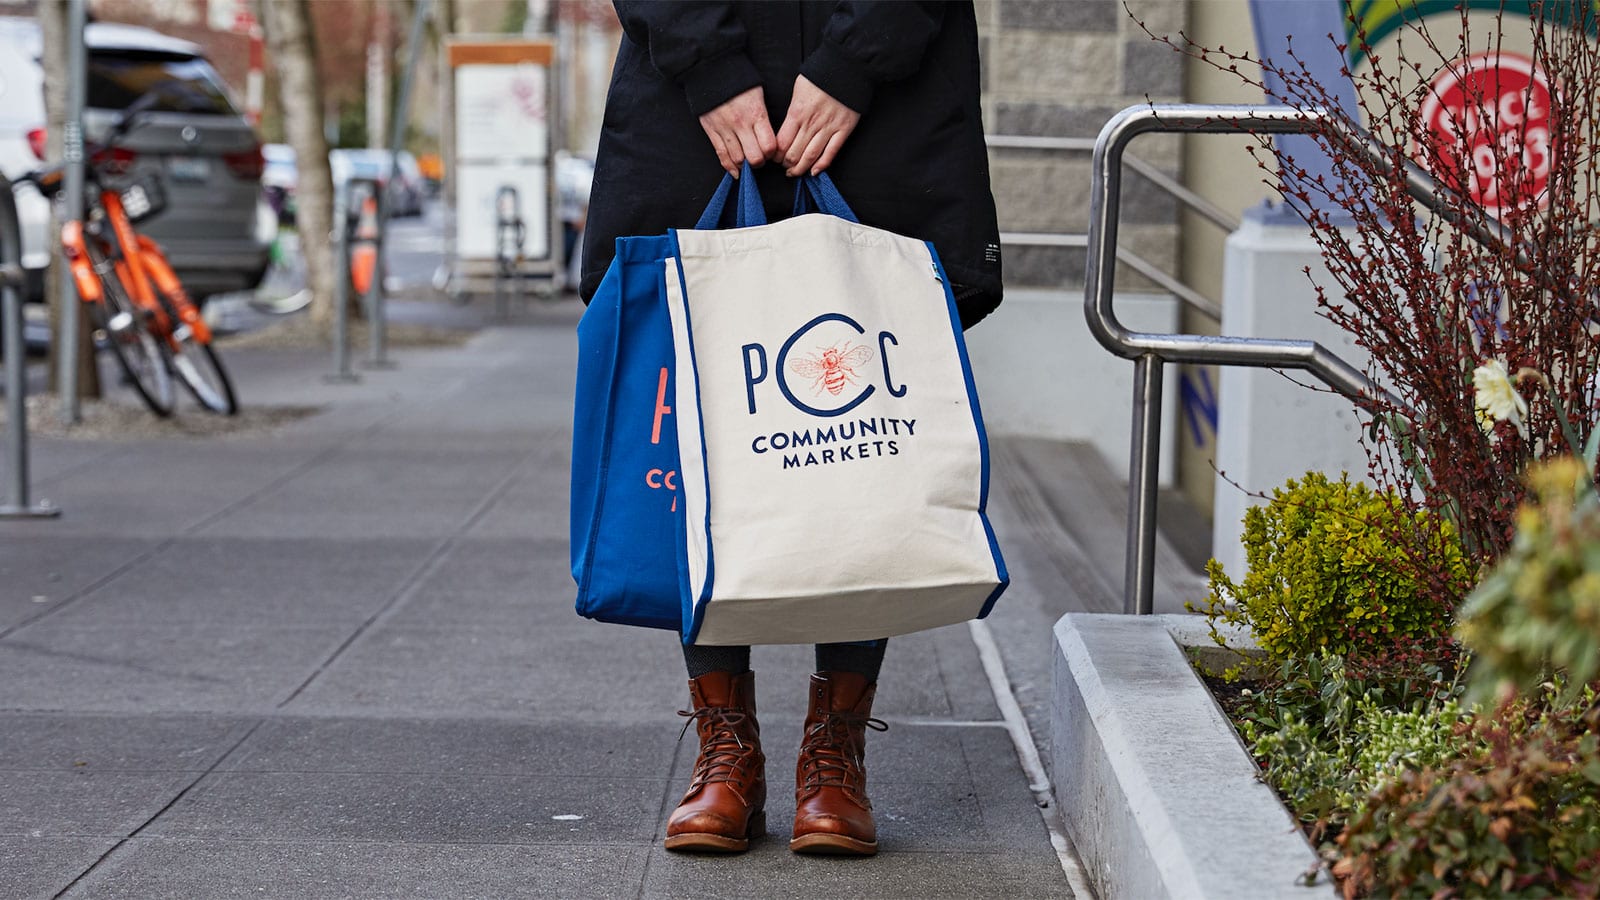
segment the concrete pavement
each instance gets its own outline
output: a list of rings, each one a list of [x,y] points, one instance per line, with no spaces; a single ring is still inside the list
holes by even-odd
[[[0,522],[0,894],[9,897],[722,897],[1073,897],[1073,856],[1058,852],[1037,799],[990,681],[998,658],[1037,738],[1047,714],[1049,624],[1065,609],[1103,609],[1110,600],[1078,533],[1120,533],[1121,520],[1073,524],[1025,462],[1083,460],[1068,448],[998,441],[993,516],[1016,583],[988,622],[1001,651],[987,670],[966,624],[893,640],[875,710],[892,728],[869,739],[869,770],[883,850],[874,860],[803,858],[785,849],[810,648],[757,647],[754,664],[772,787],[770,836],[741,857],[691,857],[664,853],[659,838],[693,761],[693,737],[677,742],[686,693],[680,655],[671,634],[590,623],[571,612],[566,506],[576,303],[538,304],[509,325],[485,328],[460,347],[396,349],[396,370],[365,373],[360,385],[327,385],[328,352],[265,346],[224,349],[244,405],[313,405],[320,412],[269,432],[203,439],[34,441],[34,492],[66,509],[59,521]]]

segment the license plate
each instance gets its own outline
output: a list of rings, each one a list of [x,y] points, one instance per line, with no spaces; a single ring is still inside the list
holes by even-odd
[[[152,200],[144,184],[135,184],[122,191],[121,198],[125,211],[132,219],[137,220],[149,215],[152,211],[153,205]]]
[[[210,160],[204,157],[188,156],[173,156],[168,158],[168,172],[174,181],[189,182],[204,182],[209,179],[210,171]]]
[[[120,196],[124,210],[131,220],[136,223],[154,215],[164,209],[166,199],[157,179],[152,176],[146,176],[120,190]]]

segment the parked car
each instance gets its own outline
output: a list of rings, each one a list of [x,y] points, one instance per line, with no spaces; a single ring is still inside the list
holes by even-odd
[[[42,154],[44,131],[42,72],[38,62],[37,28],[31,20],[0,17],[0,174],[14,178],[37,167],[40,163],[35,150]],[[27,277],[24,294],[27,299],[40,300],[43,293],[43,273],[50,261],[52,250],[48,237],[50,214],[50,203],[35,191],[23,189],[17,193],[16,200],[21,227],[22,261]],[[32,52],[21,52],[21,47],[33,47]]]
[[[129,105],[148,94],[155,100],[101,165],[113,178],[153,175],[166,195],[166,209],[141,224],[141,231],[160,243],[193,297],[200,300],[213,293],[254,289],[267,268],[276,220],[261,193],[264,162],[260,141],[235,107],[223,82],[195,44],[167,37],[149,29],[94,22],[84,29],[89,61],[84,126],[85,141],[96,141]],[[42,151],[45,121],[40,64],[41,42],[36,21],[0,16],[0,170],[12,178],[40,164],[33,150]],[[25,264],[36,273],[49,260],[52,243],[47,234],[48,208],[42,199],[23,190],[18,197],[25,219]]]
[[[426,189],[415,156],[408,151],[399,151],[398,178],[389,178],[391,158],[389,151],[378,149],[337,149],[330,152],[330,164],[333,181],[337,185],[354,178],[376,181],[387,188],[390,215],[400,217],[422,215]]]

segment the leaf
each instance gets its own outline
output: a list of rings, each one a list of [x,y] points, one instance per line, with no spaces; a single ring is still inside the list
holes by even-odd
[[[1600,759],[1591,759],[1581,767],[1581,772],[1584,777],[1592,783],[1600,786]]]

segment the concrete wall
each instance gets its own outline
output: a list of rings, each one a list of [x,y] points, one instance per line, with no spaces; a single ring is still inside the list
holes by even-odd
[[[1131,0],[1127,9],[1121,0],[978,0],[977,11],[982,44],[984,121],[988,134],[1094,138],[1113,114],[1133,104],[1180,101],[1185,90],[1181,56],[1149,39],[1133,16],[1161,34],[1186,28],[1188,0]],[[1086,254],[1082,248],[1003,247],[1008,300],[968,338],[990,432],[1086,441],[1098,447],[1114,471],[1127,470],[1133,365],[1104,351],[1087,332],[1082,313]],[[1091,167],[1088,152],[996,149],[989,156],[1001,231],[1083,235],[1087,232]],[[1120,236],[1122,243],[1170,273],[1179,271],[1179,226],[1176,202],[1136,177],[1125,181]],[[1177,302],[1123,266],[1116,273],[1120,312],[1135,326],[1166,331],[1178,326]],[[1137,141],[1131,152],[1176,177],[1180,171],[1180,141],[1174,136],[1150,136]],[[1163,481],[1173,479],[1175,394],[1168,393]]]
[[[1105,351],[1089,332],[1083,314],[1081,293],[1010,288],[1001,312],[967,334],[967,344],[987,430],[995,435],[1022,435],[1088,443],[1100,452],[1112,471],[1125,478],[1130,458],[1133,363]],[[1119,318],[1132,329],[1168,333],[1178,326],[1177,302],[1169,295],[1124,293],[1116,298]],[[1162,484],[1172,484],[1176,463],[1174,422],[1177,405],[1177,393],[1170,389],[1163,394],[1162,463],[1159,472]]]
[[[1094,137],[1113,114],[1132,104],[1181,100],[1185,89],[1182,57],[1148,39],[1120,0],[979,0],[977,6],[983,53],[985,127],[990,134]],[[991,172],[1002,231],[1037,231],[1081,234],[1087,230],[1090,160],[1086,152],[999,150],[991,152]],[[1170,272],[1176,272],[1178,225],[1175,203],[1136,179],[1126,186],[1121,236],[1128,245]],[[1004,263],[1007,286],[1082,291],[1085,255],[1081,249],[1006,247]],[[1186,26],[1187,0],[1130,0],[1129,6],[1155,33],[1174,33]],[[1179,139],[1160,136],[1139,140],[1133,152],[1175,176],[1179,172]],[[1123,269],[1117,277],[1119,287],[1148,291],[1150,285]]]

